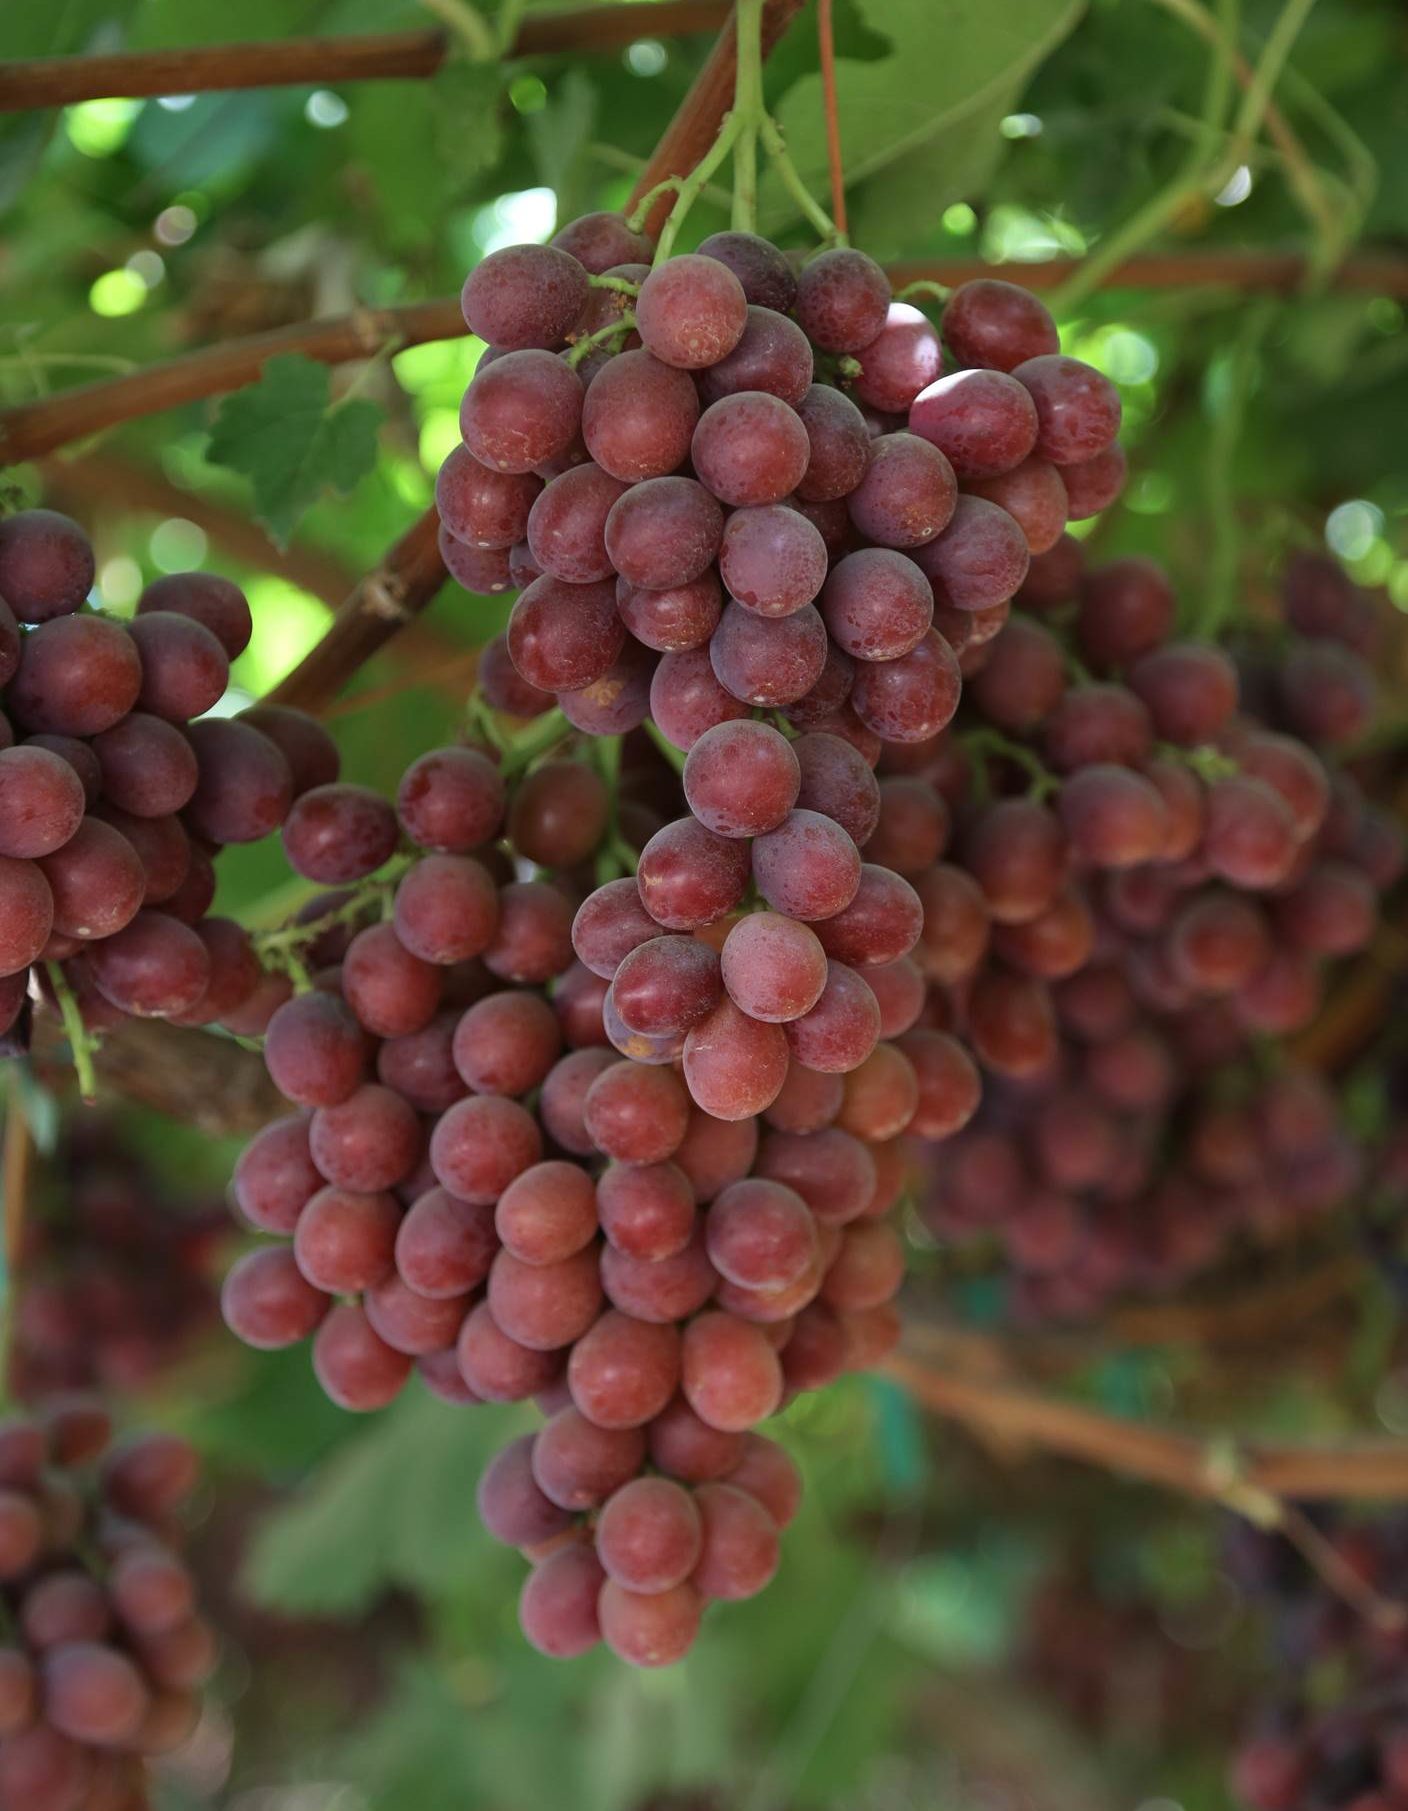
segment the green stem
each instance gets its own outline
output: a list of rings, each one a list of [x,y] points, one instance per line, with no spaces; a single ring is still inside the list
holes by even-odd
[[[652,719],[647,719],[643,726],[647,734],[670,765],[678,774],[683,774],[686,758],[685,753],[671,744]]]
[[[967,731],[959,738],[966,751],[980,759],[997,758],[1008,760],[1023,770],[1032,780],[1032,795],[1039,800],[1059,788],[1060,781],[1032,750],[995,729],[986,727]]]
[[[501,771],[505,779],[514,777],[572,733],[572,726],[560,709],[552,709],[535,719],[507,743],[501,763]]]
[[[732,151],[739,137],[740,125],[736,115],[730,110],[721,123],[719,133],[713,145],[687,178],[681,181],[675,203],[661,231],[654,260],[655,265],[663,263],[670,255],[685,220],[702,190]]]
[[[1234,122],[1232,151],[1228,155],[1239,164],[1244,161],[1244,153],[1255,137],[1264,118],[1282,69],[1297,38],[1317,0],[1286,0],[1259,57]]]
[[[502,60],[510,56],[528,0],[503,0],[495,23],[494,30],[497,43],[497,55]]]
[[[573,369],[582,362],[590,351],[610,340],[623,337],[635,324],[634,312],[625,309],[617,318],[573,345],[566,355],[566,361]]]
[[[275,961],[314,942],[327,930],[354,922],[367,913],[368,907],[389,897],[400,878],[419,857],[410,853],[402,853],[395,856],[373,877],[362,883],[346,901],[314,919],[252,934],[252,940],[257,954]]]
[[[1184,21],[1203,31],[1212,46],[1198,134],[1174,177],[1106,239],[1053,294],[1050,307],[1058,315],[1070,312],[1098,288],[1106,277],[1142,246],[1159,235],[1190,200],[1203,194],[1210,184],[1210,172],[1236,169],[1219,149],[1225,135],[1225,123],[1232,96],[1235,25],[1232,30],[1220,28],[1193,0],[1156,0]],[[1236,0],[1223,0],[1223,13],[1234,13]]]
[[[1226,391],[1211,428],[1204,468],[1204,494],[1210,522],[1211,542],[1202,605],[1197,617],[1197,632],[1213,640],[1233,614],[1236,605],[1240,559],[1240,537],[1232,469],[1241,438],[1245,411],[1255,371],[1258,350],[1272,318],[1272,305],[1264,300],[1247,311],[1228,358]]]
[[[633,231],[638,232],[642,230],[657,201],[665,194],[679,195],[684,179],[678,176],[668,176],[647,191],[627,216],[627,225]],[[640,168],[638,160],[632,159],[631,163],[634,168]],[[604,146],[600,148],[604,152],[611,148]]]
[[[734,230],[756,232],[758,189],[758,143],[764,112],[761,42],[762,0],[738,0],[736,11],[737,67],[733,113],[739,122],[739,134],[734,156],[734,182],[731,220]]]
[[[787,151],[781,130],[771,115],[765,113],[761,125],[761,142],[783,185],[803,214],[824,240],[839,243],[840,236],[835,223],[811,194]]]
[[[936,301],[941,304],[946,303],[952,292],[950,287],[928,279],[917,279],[897,292],[896,300],[909,301],[916,299]]]
[[[51,960],[45,963],[45,971],[58,1006],[65,1035],[69,1044],[81,1097],[86,1104],[93,1104],[97,1091],[93,1057],[98,1041],[85,1024],[76,998],[59,963]]]
[[[492,62],[498,59],[500,49],[496,32],[469,0],[421,0],[421,4],[444,24],[462,44],[470,58],[476,62]]]
[[[590,287],[594,287],[633,297],[639,296],[640,285],[623,278],[617,278],[606,275],[589,275],[587,280]]]

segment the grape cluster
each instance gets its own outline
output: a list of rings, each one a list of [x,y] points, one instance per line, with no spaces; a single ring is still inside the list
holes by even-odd
[[[1371,608],[1333,563],[1305,556],[1287,568],[1281,617],[1233,657],[1214,644],[1176,636],[1174,592],[1153,563],[1129,558],[1086,572],[1074,542],[1034,561],[1011,622],[974,663],[956,729],[927,748],[887,750],[880,764],[908,770],[886,786],[920,787],[949,839],[944,861],[919,884],[928,917],[918,952],[931,984],[923,1021],[959,1034],[986,1073],[983,1107],[967,1130],[931,1159],[922,1212],[942,1239],[998,1233],[1018,1274],[1018,1300],[1033,1313],[1085,1314],[1128,1287],[1169,1288],[1209,1263],[1235,1235],[1275,1233],[1347,1200],[1360,1180],[1360,1156],[1326,1084],[1291,1062],[1273,1074],[1254,1057],[1257,1039],[1289,1037],[1316,1017],[1326,965],[1365,947],[1375,931],[1379,896],[1403,870],[1402,834],[1335,760],[1372,722]],[[908,852],[882,842],[882,854],[907,873]]]
[[[52,977],[34,965],[57,964],[89,1028],[100,1029],[127,1014],[246,1031],[260,1028],[262,971],[245,932],[229,918],[207,916],[215,888],[213,858],[225,844],[257,841],[279,827],[296,795],[337,775],[335,746],[310,718],[277,706],[256,706],[232,718],[207,715],[226,693],[230,662],[250,640],[251,617],[244,595],[230,581],[205,573],[172,574],[146,587],[129,622],[84,607],[94,582],[94,553],[81,527],[63,515],[36,508],[0,520],[0,1003],[0,1032],[12,1050],[27,1044],[31,969],[52,997]]]
[[[177,1199],[141,1153],[124,1140],[115,1121],[100,1113],[65,1120],[53,1162],[40,1175],[25,1222],[21,1260],[24,1282],[14,1309],[10,1370],[11,1389],[20,1400],[33,1403],[73,1389],[132,1390],[155,1378],[188,1350],[195,1337],[219,1321],[214,1265],[229,1230],[223,1201]]]
[[[480,1504],[488,1527],[538,1561],[524,1591],[523,1626],[544,1651],[570,1655],[602,1638],[628,1661],[660,1665],[686,1651],[706,1600],[747,1596],[768,1582],[799,1486],[789,1459],[754,1429],[790,1396],[872,1363],[893,1344],[903,1247],[883,1218],[905,1185],[902,1133],[936,1087],[897,1045],[877,1042],[881,1007],[857,972],[830,961],[806,923],[767,911],[673,930],[649,915],[646,879],[608,882],[609,931],[589,876],[612,823],[612,794],[592,766],[554,756],[508,783],[488,752],[460,745],[424,754],[402,776],[395,806],[355,787],[328,788],[313,823],[297,803],[283,833],[293,867],[326,887],[292,930],[306,987],[272,1015],[263,1046],[271,1077],[300,1111],[261,1131],[239,1159],[233,1195],[247,1223],[290,1242],[251,1250],[229,1273],[223,1299],[228,1323],[252,1345],[278,1348],[312,1335],[315,1370],[331,1398],[352,1410],[383,1406],[417,1368],[431,1389],[455,1402],[536,1400],[549,1418],[539,1433],[512,1445],[486,1473]],[[673,1061],[622,1055],[603,952],[623,953],[620,926],[666,963],[663,1000],[675,985],[746,1022],[724,989],[787,967],[780,958],[729,956],[739,925],[815,945],[821,981],[842,994],[825,1069],[794,1060],[779,1020],[746,1020],[780,1045],[764,1100],[740,1072],[723,1114],[699,1105]],[[679,781],[647,744],[622,778],[617,827],[660,823],[645,795],[678,809]],[[817,735],[848,760],[849,744]],[[816,812],[824,836],[845,834]]]
[[[216,1638],[198,1613],[194,1582],[181,1557],[177,1513],[197,1481],[197,1459],[187,1443],[167,1434],[146,1434],[112,1444],[108,1415],[96,1401],[70,1396],[32,1418],[0,1424],[0,1590],[7,1630],[0,1648],[0,1807],[5,1811],[147,1811],[146,1758],[170,1752],[193,1732],[200,1713],[199,1692],[216,1663]]]
[[[1377,1623],[1329,1592],[1283,1538],[1238,1525],[1229,1540],[1228,1563],[1233,1576],[1263,1612],[1269,1655],[1277,1676],[1277,1697],[1261,1709],[1244,1733],[1231,1769],[1232,1794],[1245,1811],[1399,1811],[1408,1804],[1408,1699],[1403,1670],[1408,1638],[1400,1622]],[[1400,1512],[1368,1521],[1319,1513],[1320,1531],[1361,1586],[1388,1606],[1408,1602],[1408,1522]],[[1334,1681],[1333,1694],[1303,1684],[1311,1676]]]
[[[1068,522],[1105,508],[1123,484],[1119,395],[1101,374],[1062,353],[1044,305],[1014,285],[981,279],[953,292],[936,329],[916,306],[894,299],[882,269],[856,249],[827,249],[801,265],[756,234],[726,231],[652,267],[650,242],[607,215],[571,223],[550,246],[511,246],[482,260],[463,287],[465,321],[489,344],[461,406],[462,443],[446,459],[436,485],[448,568],[471,591],[520,590],[485,684],[492,702],[528,715],[553,696],[577,728],[616,735],[650,718],[670,744],[687,751],[704,732],[762,709],[852,741],[872,763],[881,741],[922,742],[945,727],[959,700],[959,654],[996,634],[1033,555],[1049,550]]]

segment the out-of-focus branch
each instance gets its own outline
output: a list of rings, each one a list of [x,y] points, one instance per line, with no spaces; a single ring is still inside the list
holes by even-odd
[[[1272,1526],[1278,1525],[1281,1499],[1408,1501],[1408,1442],[1371,1440],[1320,1444],[1285,1444],[1235,1440],[1219,1435],[1194,1435],[1145,1425],[1009,1383],[942,1370],[904,1350],[889,1361],[889,1372],[924,1408],[963,1425],[984,1443],[1017,1454],[1033,1451],[1057,1454],[1181,1494],[1225,1505]]]
[[[0,62],[0,112],[26,111],[109,97],[143,97],[310,84],[322,86],[367,80],[426,79],[438,74],[450,50],[450,34],[438,29],[323,39],[313,38]],[[655,4],[602,5],[536,15],[521,21],[506,54],[512,57],[604,51],[646,36],[671,37],[716,29],[728,11],[727,0],[655,0]]]
[[[216,1136],[245,1136],[288,1109],[268,1077],[260,1055],[231,1040],[201,1031],[178,1028],[159,1021],[131,1019],[104,1033],[92,1059],[102,1092],[111,1091]],[[36,1013],[34,1057],[41,1070],[68,1071],[69,1060],[61,1029],[52,1014]]]
[[[346,596],[355,578],[338,557],[303,543],[281,549],[254,520],[227,505],[177,486],[156,468],[96,451],[80,459],[46,461],[41,468],[45,500],[88,521],[95,510],[110,508],[165,517],[183,517],[197,524],[218,548],[248,567],[274,574],[335,609]]]

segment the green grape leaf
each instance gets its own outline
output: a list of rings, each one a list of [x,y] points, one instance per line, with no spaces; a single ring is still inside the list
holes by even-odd
[[[858,226],[873,222],[863,242],[875,255],[889,255],[924,231],[941,209],[985,180],[1002,146],[996,122],[1012,108],[1033,71],[1070,32],[1084,9],[1084,0],[1008,0],[999,7],[972,0],[854,0],[863,24],[889,41],[890,55],[865,60],[837,57],[838,92],[847,184]],[[820,75],[808,74],[793,84],[776,110],[792,157],[813,194],[826,194],[827,165]],[[776,229],[795,217],[795,207],[771,174],[763,183],[762,229]],[[886,198],[883,187],[898,179],[899,199]]]
[[[419,1391],[402,1398],[363,1435],[328,1461],[302,1496],[264,1524],[249,1561],[248,1584],[258,1601],[285,1612],[354,1617],[392,1587],[411,1588],[433,1597],[456,1588],[482,1566],[489,1541],[472,1509],[478,1476],[504,1432],[499,1416],[468,1416]]]
[[[328,489],[346,496],[375,466],[378,431],[384,412],[369,400],[353,398],[332,402],[329,369],[299,354],[269,359],[258,382],[226,398],[219,409],[206,450],[207,460],[242,474],[252,482],[257,514],[284,547],[303,512]]]

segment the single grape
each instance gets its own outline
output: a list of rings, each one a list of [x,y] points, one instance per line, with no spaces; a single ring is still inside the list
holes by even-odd
[[[885,413],[901,414],[908,410],[915,399],[939,378],[942,368],[942,354],[938,334],[921,311],[905,302],[891,302],[883,330],[865,347],[853,388],[860,403]]]
[[[813,504],[838,502],[853,491],[864,475],[870,460],[870,437],[863,415],[849,397],[828,385],[812,384],[795,406],[808,435],[809,457],[803,476],[796,483],[797,496]],[[842,511],[841,520],[848,530],[849,520]]]
[[[742,898],[749,879],[749,849],[739,840],[717,836],[692,818],[683,818],[667,826],[648,842],[641,855],[636,878],[641,900],[656,923],[670,930],[691,930],[710,923],[732,910]]]
[[[718,724],[747,718],[748,705],[721,686],[713,667],[710,647],[703,645],[676,653],[666,653],[656,667],[650,687],[650,714],[661,734],[674,747],[687,751],[702,733]]]
[[[708,1016],[691,1028],[684,1043],[683,1064],[685,1081],[695,1103],[714,1118],[737,1120],[751,1117],[763,1111],[777,1095],[785,1079],[788,1065],[788,1046],[781,1027],[751,1018],[726,997]]]
[[[573,1513],[596,1508],[639,1471],[645,1452],[645,1439],[635,1424],[612,1428],[593,1423],[575,1405],[558,1410],[537,1434],[532,1451],[532,1478],[550,1502]]]
[[[681,1034],[716,1006],[722,993],[719,956],[704,943],[690,936],[656,936],[626,954],[611,984],[611,998],[616,1012],[628,1030],[651,1037]]]
[[[95,560],[91,543],[81,527],[67,516],[52,510],[35,508],[21,511],[0,520],[0,593],[19,622],[38,624],[80,610],[95,580]]]
[[[73,766],[59,755],[43,747],[27,744],[0,750],[0,854],[8,858],[29,859],[52,854],[68,842],[82,821],[86,802],[83,784]]]
[[[586,448],[599,467],[618,480],[633,482],[672,474],[687,458],[701,409],[697,389],[688,372],[671,367],[644,350],[628,350],[611,359],[588,389],[582,411],[582,431]]]
[[[834,353],[856,353],[872,344],[885,328],[891,301],[890,285],[882,269],[864,253],[848,248],[836,248],[819,253],[804,266],[798,277],[795,313],[808,338],[823,351]]]
[[[678,255],[653,268],[641,287],[635,306],[636,325],[646,349],[663,362],[674,367],[693,370],[714,365],[732,351],[741,338],[748,319],[748,306],[742,285],[729,267],[714,259],[696,254]]]
[[[413,762],[403,776],[397,791],[396,812],[405,834],[422,847],[441,853],[464,853],[487,842],[498,833],[503,821],[506,795],[503,779],[494,763],[475,749],[449,747],[430,751]]]
[[[393,921],[397,938],[408,952],[425,962],[446,966],[480,956],[492,943],[499,925],[499,893],[485,867],[470,857],[446,854],[425,856],[405,872],[396,890]]]
[[[595,682],[607,672],[625,645],[625,628],[616,612],[614,583],[568,584],[544,574],[521,593],[510,616],[507,632],[509,653],[519,674],[532,685],[546,692],[574,691]]]
[[[666,654],[705,646],[718,622],[722,606],[721,586],[712,568],[686,584],[654,589],[635,586],[619,578],[616,590],[617,611],[630,634],[647,647]]]
[[[596,1206],[602,1230],[609,1242],[626,1256],[648,1261],[672,1257],[686,1248],[693,1233],[695,1221],[695,1193],[684,1174],[673,1161],[647,1165],[611,1163],[597,1181]]]
[[[29,730],[88,737],[114,726],[136,705],[142,684],[142,667],[137,645],[125,627],[94,615],[63,615],[41,622],[23,638],[20,664],[6,691],[6,709]]]
[[[489,254],[469,273],[461,293],[462,312],[469,328],[489,345],[510,350],[532,347],[554,347],[565,339],[585,311],[590,294],[586,270],[571,253],[550,245],[526,244],[504,247]]]
[[[212,716],[190,725],[186,732],[197,757],[199,775],[197,788],[185,808],[184,821],[199,838],[221,845],[257,841],[270,834],[287,820],[293,796],[293,774],[287,760],[272,740],[248,724]]]
[[[7,908],[4,915],[11,951],[30,942],[41,921],[51,919],[55,933],[85,939],[109,937],[131,922],[141,907],[148,888],[140,856],[127,839],[102,819],[85,817],[67,843],[35,865],[6,859],[0,871]]]
[[[841,963],[828,959],[827,982],[813,1009],[785,1025],[786,1042],[793,1058],[811,1068],[827,1073],[846,1073],[863,1063],[874,1048],[879,1035],[880,1015],[875,997],[861,976]]]
[[[209,988],[211,973],[209,950],[194,930],[166,914],[144,909],[120,930],[96,943],[88,955],[89,972],[105,999],[133,1017],[158,1017],[178,1015],[195,1006]]]
[[[1034,450],[1042,457],[1058,465],[1084,462],[1100,454],[1114,441],[1119,429],[1122,411],[1119,395],[1111,381],[1083,362],[1056,352],[1028,359],[1014,369],[1013,377],[1028,390],[1036,408],[1039,426]]]
[[[568,1362],[568,1380],[574,1406],[596,1427],[614,1431],[643,1427],[666,1406],[678,1385],[680,1372],[680,1338],[675,1326],[666,1323],[666,1317],[638,1318],[614,1308],[603,1314],[575,1345]],[[603,1262],[603,1280],[610,1280]]]
[[[306,1280],[287,1246],[271,1246],[246,1253],[227,1273],[221,1291],[221,1310],[227,1325],[243,1343],[259,1350],[278,1350],[301,1342],[315,1331],[331,1305],[329,1297]]]
[[[708,570],[720,548],[725,521],[719,503],[704,486],[689,478],[671,476],[649,479],[630,488],[613,504],[605,523],[605,545],[615,571],[630,584],[655,589],[690,583]]]
[[[887,742],[926,742],[947,726],[957,709],[962,680],[957,659],[943,637],[931,627],[909,653],[894,660],[858,662],[850,699],[851,708],[866,727]]]
[[[738,510],[727,520],[718,554],[719,572],[730,598],[766,618],[784,617],[812,602],[826,581],[828,561],[825,544],[818,530],[803,516],[783,505]]]
[[[952,518],[957,500],[957,486],[952,466],[938,447],[910,432],[885,433],[872,442],[870,459],[865,474],[846,499],[853,525],[869,540],[883,547],[903,549],[918,547],[942,532]]]
[[[451,450],[440,466],[435,485],[436,504],[442,524],[456,540],[476,549],[493,550],[507,549],[525,538],[532,506],[544,487],[534,473],[503,473],[481,463],[461,444]]]
[[[430,1161],[439,1185],[466,1202],[486,1205],[495,1202],[513,1180],[542,1158],[542,1137],[534,1118],[519,1103],[502,1097],[475,1097],[455,1103],[437,1122],[430,1140]]]
[[[791,745],[780,733],[764,724],[746,720],[716,725],[694,741],[684,766],[683,782],[685,797],[694,816],[710,831],[726,837],[753,837],[778,827],[793,807],[800,783],[800,769]]]
[[[540,492],[527,515],[526,536],[535,563],[541,572],[574,585],[589,583],[613,577],[613,565],[605,543],[606,521],[613,506],[629,487],[589,461],[559,474]]]
[[[832,638],[849,654],[860,660],[891,661],[911,652],[928,630],[933,614],[933,596],[924,571],[904,554],[883,547],[855,551],[838,562],[826,579],[820,600],[820,609]]]
[[[1029,359],[1059,351],[1059,339],[1054,321],[1040,300],[1017,285],[982,277],[957,287],[945,305],[942,320],[943,335],[955,357],[963,364],[1009,371]]]
[[[698,479],[720,501],[738,508],[780,503],[804,477],[811,456],[807,431],[796,411],[780,398],[757,390],[728,395],[711,404],[701,415],[692,437],[690,454]]]
[[[807,604],[783,618],[765,618],[731,601],[726,606],[708,650],[714,673],[726,691],[741,702],[772,708],[785,707],[804,697],[821,677],[827,658],[828,640],[824,623],[814,605]]]
[[[549,350],[513,350],[479,370],[465,395],[460,412],[461,435],[470,452],[484,465],[503,473],[524,474],[560,457],[572,445],[582,427],[584,392],[579,375]]]
[[[599,1315],[602,1296],[595,1251],[588,1247],[556,1262],[526,1264],[505,1247],[495,1258],[488,1279],[486,1301],[496,1324],[510,1338],[532,1351],[550,1351],[569,1346],[581,1338]]]
[[[749,305],[745,330],[732,350],[706,370],[699,371],[698,383],[702,401],[707,405],[724,396],[749,391],[770,393],[795,407],[802,401],[812,383],[814,361],[811,347],[800,327],[786,316],[764,307]]]
[[[748,303],[786,314],[793,306],[797,293],[797,280],[786,254],[760,235],[738,231],[725,231],[711,234],[699,246],[699,256],[715,259],[729,268],[742,285]]]
[[[372,1328],[363,1310],[351,1304],[339,1304],[326,1316],[314,1337],[313,1361],[316,1375],[325,1392],[337,1406],[353,1412],[368,1412],[385,1406],[399,1393],[411,1371],[412,1359],[388,1346]]]

